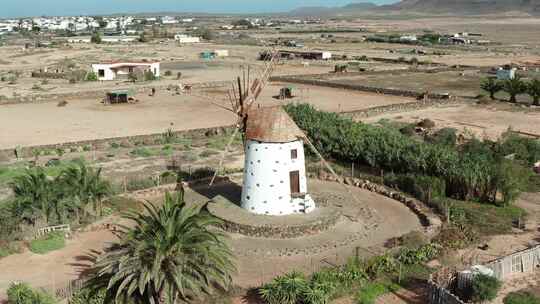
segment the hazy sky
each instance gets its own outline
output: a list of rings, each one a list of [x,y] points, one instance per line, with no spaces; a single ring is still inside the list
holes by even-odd
[[[336,6],[348,4],[352,2],[363,2],[356,0],[195,0],[83,0],[0,0],[2,3],[0,10],[0,17],[36,16],[45,15],[84,15],[99,14],[162,11],[226,13],[243,12],[241,13],[264,12],[279,12],[286,11],[301,6]],[[371,0],[371,2],[382,4],[397,2],[397,0]]]

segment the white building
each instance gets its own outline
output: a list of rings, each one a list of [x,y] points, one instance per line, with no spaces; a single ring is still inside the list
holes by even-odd
[[[98,80],[103,81],[108,81],[118,79],[127,79],[129,74],[138,71],[143,72],[151,71],[156,77],[160,77],[160,62],[134,62],[130,61],[128,62],[109,62],[96,64],[92,64],[92,69],[94,73],[98,76]]]
[[[221,49],[219,50],[214,50],[215,57],[228,57],[229,55],[229,51],[227,50]]]
[[[115,43],[130,42],[134,42],[138,41],[139,37],[137,36],[127,36],[123,35],[121,36],[102,36],[101,39],[103,43]]]
[[[245,159],[244,176],[241,203],[242,207],[251,213],[277,216],[294,214],[309,213],[315,209],[315,204],[307,192],[307,182],[304,157],[303,134],[284,110],[280,107],[265,107],[252,110],[248,113],[246,132]]]
[[[400,37],[400,41],[409,42],[414,42],[418,41],[418,39],[416,35],[404,35]]]
[[[181,44],[196,43],[200,43],[200,37],[195,37],[184,34],[176,34],[175,37],[175,41],[179,42]]]
[[[500,80],[510,80],[515,78],[517,69],[509,66],[505,66],[503,67],[499,67],[496,73],[497,79]]]

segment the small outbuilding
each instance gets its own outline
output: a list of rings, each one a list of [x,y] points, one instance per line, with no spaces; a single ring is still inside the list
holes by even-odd
[[[133,92],[129,90],[113,90],[115,91],[110,91],[106,93],[105,103],[108,104],[128,103],[133,97]]]

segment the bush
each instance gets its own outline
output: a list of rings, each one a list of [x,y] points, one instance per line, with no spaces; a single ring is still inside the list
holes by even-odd
[[[59,302],[50,295],[42,291],[32,289],[28,284],[24,283],[12,283],[9,287],[7,291],[8,301],[9,304],[55,304]]]
[[[165,70],[164,76],[172,76],[172,71],[168,70],[166,72]]]
[[[144,147],[138,147],[140,148],[136,148],[130,152],[131,155],[139,157],[150,157],[154,155],[154,152],[148,148]]]
[[[481,274],[477,274],[473,279],[472,284],[472,299],[475,303],[479,303],[487,301],[491,301],[495,299],[502,285],[502,284],[497,278],[490,276]]]
[[[405,247],[406,248],[402,248],[398,254],[397,259],[400,262],[406,265],[413,265],[418,264],[425,263],[430,261],[439,255],[441,248],[438,244],[426,244],[417,249],[413,249]]]
[[[504,304],[540,304],[540,298],[528,292],[512,292],[505,297],[503,301]]]
[[[446,146],[455,147],[457,142],[457,130],[453,128],[444,128],[434,133],[433,135],[426,138],[427,141],[434,144],[444,145]]]
[[[52,232],[41,238],[36,240],[31,241],[29,248],[33,253],[40,254],[45,254],[52,251],[62,249],[65,245],[65,238],[63,232]]]
[[[97,292],[93,292],[92,290],[85,288],[72,295],[74,296],[70,299],[69,304],[103,304],[105,300],[106,292],[104,289]]]
[[[89,72],[86,76],[85,80],[88,81],[97,81],[98,79],[98,77],[96,73],[92,71],[93,72]]]
[[[259,290],[261,298],[269,304],[296,304],[301,302],[309,285],[304,275],[297,272],[293,272],[283,276],[275,278],[271,282],[266,284]]]
[[[101,34],[98,32],[94,32],[96,33],[92,34],[91,39],[91,43],[99,44],[103,43],[102,42]]]
[[[145,71],[144,74],[144,80],[147,81],[152,81],[157,80],[157,78],[155,74],[153,72],[149,71]]]

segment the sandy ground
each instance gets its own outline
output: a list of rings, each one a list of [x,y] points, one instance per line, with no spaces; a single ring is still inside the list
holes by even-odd
[[[243,287],[253,287],[269,280],[277,275],[296,269],[307,272],[313,271],[323,267],[343,262],[355,253],[354,247],[370,248],[370,252],[378,250],[386,239],[404,234],[421,228],[418,218],[406,207],[398,202],[389,199],[357,188],[351,188],[354,194],[361,202],[366,204],[362,207],[374,209],[378,214],[379,218],[383,219],[375,229],[366,232],[365,237],[344,247],[330,248],[323,253],[310,256],[296,255],[272,258],[263,254],[241,255],[237,258],[238,273],[235,277],[235,283]],[[27,252],[10,256],[0,261],[0,294],[4,293],[10,282],[17,281],[25,281],[36,287],[57,288],[76,278],[86,263],[81,260],[81,256],[94,250],[102,250],[103,246],[117,238],[105,229],[92,232],[77,233],[64,249],[44,255],[37,255]],[[234,251],[238,253],[247,251],[255,248],[273,250],[281,248],[299,248],[322,244],[339,238],[364,225],[358,221],[354,223],[341,223],[332,230],[310,237],[286,240],[263,239],[232,235],[230,241]],[[313,181],[310,185],[312,191],[330,193],[340,193],[344,190],[336,183],[324,183]],[[193,192],[188,191],[185,199],[197,201],[204,198]],[[105,222],[119,223],[117,218],[108,218]],[[360,249],[360,255],[371,254],[364,249]]]
[[[155,97],[144,95],[137,96],[140,103],[109,106],[105,106],[97,100],[88,100],[70,101],[66,107],[58,107],[55,102],[32,104],[13,104],[0,106],[0,147],[8,149],[20,146],[51,144],[94,139],[148,134],[164,132],[169,128],[176,130],[185,130],[235,124],[235,115],[210,103],[207,99],[196,96],[178,95],[172,96],[166,91],[159,91]],[[298,97],[284,102],[309,102],[319,108],[328,111],[349,111],[363,109],[375,106],[412,101],[412,99],[318,87],[298,86]],[[284,103],[270,96],[277,95],[282,85],[272,84],[264,91],[260,101],[263,105],[272,105]],[[224,92],[212,94],[201,93],[221,98],[225,97]],[[221,101],[224,106],[229,102]]]
[[[512,111],[501,109],[497,106],[469,105],[457,105],[451,106],[430,108],[411,112],[387,114],[363,120],[369,122],[375,122],[381,119],[389,119],[404,122],[417,122],[421,119],[428,118],[436,122],[436,128],[443,128],[448,127],[472,133],[481,138],[485,137],[496,139],[509,128],[515,131],[527,132],[535,134],[540,134],[540,112],[534,111],[516,110]]]

